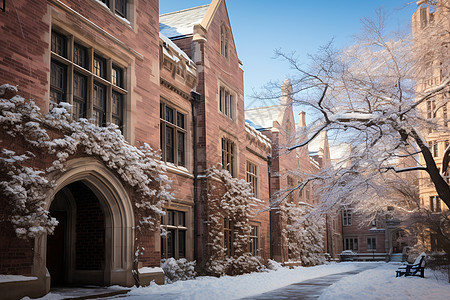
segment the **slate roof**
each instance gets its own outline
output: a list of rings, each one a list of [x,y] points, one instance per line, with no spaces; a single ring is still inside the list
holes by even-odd
[[[209,7],[209,4],[205,5],[187,9],[160,15],[159,24],[159,31],[166,36],[171,39],[178,38],[183,38],[193,34],[193,25],[201,23]]]
[[[276,105],[274,106],[252,108],[245,110],[245,118],[249,124],[253,126],[257,130],[269,129],[273,127],[273,121],[277,121],[279,117],[281,117],[286,107],[282,105]]]

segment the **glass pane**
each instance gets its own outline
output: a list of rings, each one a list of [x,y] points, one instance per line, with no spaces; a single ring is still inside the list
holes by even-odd
[[[51,41],[51,51],[61,56],[66,57],[66,38],[62,35],[58,33],[54,32],[52,32]]]
[[[74,83],[73,87],[74,97],[85,99],[86,97],[87,84],[87,80],[86,77],[80,74],[76,73],[74,73]]]
[[[175,230],[173,229],[169,229],[167,235],[167,258],[174,257],[175,251]]]
[[[184,227],[186,226],[185,221],[185,212],[178,212],[178,226],[182,226]]]
[[[123,82],[122,77],[123,79],[122,74],[123,74],[121,69],[115,66],[113,66],[112,71],[112,83],[117,86],[122,87],[123,87],[122,80]]]
[[[118,93],[114,92],[112,94],[112,113],[118,117],[121,117],[122,115],[122,95]]]
[[[116,13],[123,17],[126,17],[126,5],[127,1],[125,0],[116,0],[115,3],[115,7]]]
[[[184,115],[178,112],[177,115],[177,126],[179,126],[179,127],[184,129],[185,127]]]
[[[60,64],[53,61],[51,63],[51,73],[50,84],[51,88],[50,95],[50,99],[55,102],[60,102],[65,101],[65,93],[67,76],[66,73],[66,68],[65,66]]]
[[[178,258],[183,258],[185,257],[186,249],[186,231],[184,230],[178,230]]]
[[[105,73],[106,63],[104,59],[97,56],[95,56],[94,59],[94,64],[93,73],[98,76],[102,78],[105,78]]]
[[[94,120],[94,124],[100,127],[103,126],[104,126],[105,122],[104,121],[104,115],[103,111],[102,111],[95,109],[94,110],[94,114],[93,118]]]
[[[173,109],[169,107],[166,106],[166,116],[165,120],[173,124],[174,124],[173,113]]]
[[[65,66],[57,63],[56,62],[52,62],[51,67],[51,85],[54,87],[62,89],[65,87],[65,76],[66,78]]]
[[[166,161],[169,162],[174,162],[174,129],[171,127],[166,126]]]
[[[75,44],[74,47],[74,63],[84,68],[86,68],[86,56],[87,58],[86,50],[85,48],[77,44]]]
[[[170,210],[168,211],[167,212],[167,225],[175,225],[175,211]]]
[[[178,165],[183,166],[185,166],[185,133],[181,132],[178,132],[178,144],[177,153]]]
[[[162,236],[161,237],[161,258],[166,258],[166,253],[165,255],[166,249],[166,244],[165,246],[166,241],[166,238]]]
[[[105,110],[106,90],[105,86],[102,85],[97,83],[94,83],[94,106],[98,108],[98,109]]]

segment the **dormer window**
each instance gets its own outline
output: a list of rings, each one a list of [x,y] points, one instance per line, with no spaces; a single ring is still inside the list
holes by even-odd
[[[227,30],[224,24],[223,26],[222,24],[221,29],[221,54],[226,58],[228,58],[228,35]]]

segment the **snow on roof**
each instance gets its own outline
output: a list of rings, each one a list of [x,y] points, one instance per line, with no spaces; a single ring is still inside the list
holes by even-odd
[[[193,28],[195,24],[200,24],[204,17],[209,7],[209,4],[205,5],[187,9],[160,15],[159,26],[159,31],[169,38],[171,39],[179,37],[185,37],[193,34]]]
[[[263,134],[256,130],[252,125],[247,122],[245,122],[245,131],[250,135],[270,149],[271,149],[271,140]]]
[[[168,47],[170,47],[181,56],[183,56],[186,60],[191,62],[195,65],[194,63],[183,50],[182,50],[166,36],[164,34],[160,32],[159,35],[159,36]],[[172,57],[171,55],[167,53],[168,54],[164,53],[170,57]],[[173,59],[176,61],[177,61],[177,59]]]
[[[255,129],[259,130],[264,129],[268,129],[273,127],[273,121],[277,121],[279,117],[284,111],[286,106],[280,105],[276,105],[274,106],[252,108],[245,110],[245,117],[246,121],[252,125]]]

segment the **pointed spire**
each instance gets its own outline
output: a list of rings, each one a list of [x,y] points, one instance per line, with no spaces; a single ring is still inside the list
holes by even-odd
[[[289,79],[285,79],[282,85],[281,86],[281,104],[284,105],[291,105],[292,103],[292,87],[291,83]]]

